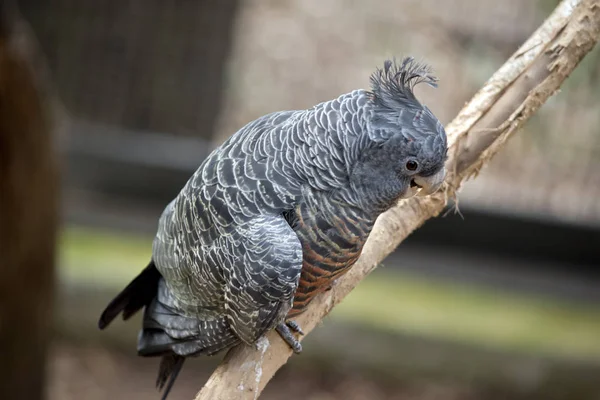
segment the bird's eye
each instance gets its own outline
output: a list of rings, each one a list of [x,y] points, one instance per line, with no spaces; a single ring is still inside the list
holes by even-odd
[[[418,167],[418,163],[414,160],[409,160],[406,164],[406,168],[410,171],[415,171]]]

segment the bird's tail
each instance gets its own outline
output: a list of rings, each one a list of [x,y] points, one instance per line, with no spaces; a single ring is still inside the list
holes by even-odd
[[[164,390],[161,400],[166,400],[167,397],[185,361],[185,357],[172,353],[163,356],[160,363],[158,376],[157,378],[156,385],[159,390]]]
[[[156,383],[158,389],[163,391],[162,400],[166,399],[184,363],[186,356],[203,354],[211,355],[228,348],[239,343],[239,339],[231,329],[225,317],[202,321],[196,318],[180,314],[170,302],[171,296],[161,280],[161,276],[152,260],[147,267],[120,293],[111,301],[102,314],[98,324],[100,329],[105,329],[121,312],[125,321],[144,307],[143,326],[138,338],[138,355],[146,357],[161,357],[159,371]]]
[[[125,321],[142,308],[150,303],[157,294],[158,284],[161,276],[153,261],[150,261],[149,265],[120,293],[110,302],[100,317],[98,324],[99,328],[103,329],[107,326],[121,313]]]
[[[238,344],[240,340],[230,328],[225,317],[203,321],[179,313],[167,304],[161,303],[160,287],[159,294],[145,309],[144,313],[143,328],[138,337],[138,355],[145,357],[162,357],[160,364],[156,385],[159,390],[164,389],[163,400],[167,397],[187,356],[212,355]],[[165,295],[162,300],[167,300]]]

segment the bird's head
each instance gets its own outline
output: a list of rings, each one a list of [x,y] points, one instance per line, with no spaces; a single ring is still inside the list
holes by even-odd
[[[444,165],[447,155],[447,142],[445,130],[440,122],[431,111],[417,100],[413,92],[415,85],[425,83],[435,87],[437,79],[430,74],[430,67],[416,62],[411,58],[406,58],[400,63],[385,61],[383,69],[378,69],[371,77],[371,90],[368,94],[369,99],[367,107],[366,142],[351,173],[351,184],[362,192],[365,202],[373,205],[380,210],[388,209],[400,199],[420,195],[431,195],[440,188],[445,177]]]

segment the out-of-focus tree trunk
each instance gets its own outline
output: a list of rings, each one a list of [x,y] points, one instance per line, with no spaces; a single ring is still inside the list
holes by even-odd
[[[57,215],[57,169],[53,148],[51,112],[36,61],[35,45],[26,27],[18,18],[13,4],[4,0],[0,6],[0,358],[0,400],[21,400],[40,399],[44,397],[46,360],[51,331],[54,279],[54,268]]]

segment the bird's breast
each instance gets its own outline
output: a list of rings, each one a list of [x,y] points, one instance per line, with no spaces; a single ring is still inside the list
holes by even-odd
[[[303,265],[299,285],[295,294],[293,306],[288,316],[292,317],[301,313],[316,295],[330,288],[334,280],[342,275],[358,260],[374,222],[359,210],[354,208],[343,208],[332,210],[326,207],[322,209],[311,208],[304,204],[296,208],[296,223],[294,228],[302,244],[303,252]]]

